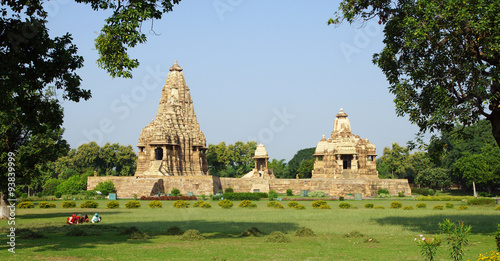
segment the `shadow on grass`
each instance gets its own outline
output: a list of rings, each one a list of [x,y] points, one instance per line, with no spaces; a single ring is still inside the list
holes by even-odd
[[[383,226],[386,225],[395,225],[404,226],[407,230],[423,233],[435,233],[439,232],[439,223],[444,221],[446,218],[456,222],[460,221],[464,221],[465,225],[472,225],[472,234],[492,234],[496,231],[499,221],[500,223],[499,215],[485,214],[483,215],[436,215],[421,217],[386,217],[372,220]]]

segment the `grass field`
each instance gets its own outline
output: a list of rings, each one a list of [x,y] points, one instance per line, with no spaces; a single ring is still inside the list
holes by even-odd
[[[411,200],[400,200],[405,206],[412,205],[415,210],[389,209],[392,200],[343,201],[353,204],[354,209],[338,209],[339,201],[329,201],[330,209],[312,209],[310,200],[299,202],[306,206],[305,210],[288,209],[284,200],[285,209],[271,209],[266,207],[268,200],[256,201],[257,209],[242,209],[237,207],[238,201],[232,209],[222,209],[212,200],[207,201],[214,206],[210,209],[191,208],[185,209],[175,209],[172,201],[163,201],[162,209],[150,209],[147,205],[148,201],[141,201],[142,206],[138,209],[127,209],[123,206],[129,200],[120,200],[120,209],[105,209],[107,200],[99,200],[99,209],[62,209],[59,200],[55,209],[17,209],[15,229],[28,228],[42,233],[47,238],[33,239],[16,238],[15,254],[8,252],[9,246],[4,242],[0,247],[0,260],[229,260],[424,260],[414,239],[419,234],[429,235],[438,233],[438,223],[448,218],[454,221],[463,221],[468,225],[472,225],[472,232],[464,260],[476,260],[480,253],[487,254],[496,248],[494,234],[500,219],[500,211],[494,210],[494,206],[472,206],[467,210],[456,210],[461,203],[454,200],[455,209],[432,210],[433,205],[443,205],[447,202],[426,201],[427,209],[418,209],[414,205],[422,202]],[[193,229],[199,230],[207,239],[199,241],[180,241],[178,237],[165,235],[166,230],[172,226],[177,226],[184,230]],[[93,215],[96,211],[104,218],[100,224],[83,224],[71,226],[64,224],[72,213]],[[118,232],[123,228],[133,226],[148,234],[149,239],[130,239]],[[266,242],[266,236],[274,231],[285,232],[291,241],[287,243]],[[238,237],[242,232],[251,227],[256,227],[264,233],[264,237]],[[316,233],[317,237],[295,237],[294,232],[302,227],[310,228]],[[438,249],[438,260],[449,260],[447,245],[443,243]],[[77,227],[89,234],[85,236],[66,236],[66,232]],[[4,237],[10,227],[6,220],[0,220],[0,228]],[[386,209],[364,209],[364,203],[384,206]],[[344,237],[352,231],[359,231],[365,237]],[[84,201],[76,201],[77,206]]]

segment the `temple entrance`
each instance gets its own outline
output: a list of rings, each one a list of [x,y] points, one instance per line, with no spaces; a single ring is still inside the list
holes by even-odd
[[[343,162],[343,169],[351,169],[351,162],[353,158],[353,156],[351,155],[342,155],[341,158]]]
[[[155,150],[155,160],[162,160],[163,158],[163,149],[161,147],[157,147]]]

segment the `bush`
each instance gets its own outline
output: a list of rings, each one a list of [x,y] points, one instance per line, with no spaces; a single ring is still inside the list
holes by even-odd
[[[402,203],[397,201],[392,201],[394,202],[391,202],[390,208],[394,209],[398,209],[403,207],[403,204]]]
[[[171,192],[172,196],[179,196],[181,195],[180,190],[176,188],[172,188]]]
[[[287,189],[286,191],[286,195],[289,196],[293,196],[293,192],[292,189]]]
[[[279,231],[274,231],[276,232],[272,232],[266,239],[267,242],[283,243],[290,242],[290,240],[284,233]]]
[[[391,195],[386,193],[383,193],[379,194],[379,197],[382,198],[387,198],[391,197]]]
[[[404,205],[403,210],[412,210],[415,209],[411,206],[405,206]]]
[[[225,199],[236,201],[246,200],[257,201],[261,199],[263,195],[260,193],[248,193],[250,192],[244,193],[230,193],[226,192],[221,196]],[[266,198],[267,196],[267,194],[265,193],[262,194],[266,194]]]
[[[226,188],[224,192],[227,193],[234,193],[234,192],[233,188],[229,187],[227,188]]]
[[[105,181],[103,182],[99,182],[94,189],[96,191],[100,191],[102,195],[106,196],[110,194],[108,193],[112,193],[116,192],[116,190],[112,181]]]
[[[416,206],[418,208],[425,208],[428,206],[424,203],[417,203]]]
[[[61,198],[62,194],[62,193],[58,191],[54,193],[54,194],[56,198]]]
[[[480,253],[477,261],[496,261],[500,260],[500,245],[499,248],[498,252],[496,252],[492,250],[490,254],[488,256],[481,254]]]
[[[385,209],[385,207],[381,206],[375,206],[374,209]]]
[[[218,204],[221,208],[228,209],[229,209],[233,207],[233,202],[229,201],[231,200],[225,199],[221,201],[220,200]]]
[[[39,198],[41,198],[43,196],[42,192],[38,192],[37,194],[36,192],[36,196]]]
[[[16,206],[21,209],[33,208],[36,206],[30,201],[24,201],[20,203]]]
[[[198,207],[206,209],[211,208],[212,206],[211,204],[203,201],[198,201],[194,203],[193,206],[194,207]]]
[[[452,203],[447,203],[446,202],[445,207],[449,209],[453,209],[454,208],[454,204]]]
[[[275,201],[272,201],[268,203],[267,206],[267,207],[280,209],[284,209],[284,206],[281,204]]]
[[[25,199],[29,196],[28,195],[27,193],[22,193],[21,198]]]
[[[247,208],[256,208],[257,206],[257,205],[248,200],[244,200],[238,204],[238,207]]]
[[[61,182],[62,181],[56,178],[53,178],[46,181],[43,186],[43,194],[46,195],[54,195],[54,194],[56,191],[57,187]]]
[[[80,205],[80,208],[96,208],[98,207],[98,203],[94,201],[88,200],[84,202]]]
[[[39,208],[56,208],[56,204],[54,203],[50,203],[43,201],[38,204]]]
[[[491,198],[474,198],[467,201],[468,206],[469,205],[490,205],[496,204],[496,200]]]
[[[176,208],[189,208],[190,203],[186,202],[188,201],[180,200],[178,200],[174,202],[173,205]]]
[[[147,205],[151,208],[162,208],[162,204],[161,202],[156,200],[157,201],[152,201]]]
[[[115,200],[114,200],[107,202],[107,204],[106,205],[108,209],[112,209],[119,208],[119,202]]]
[[[277,198],[278,198],[278,193],[276,191],[272,190],[270,190],[268,194],[269,200],[273,200]]]
[[[305,206],[303,205],[297,204],[299,205],[294,206],[294,209],[300,210],[304,210],[305,208]]]
[[[495,207],[495,210],[500,210],[500,205],[499,205]]]
[[[492,197],[492,195],[486,192],[479,192],[478,195],[480,197]]]
[[[313,237],[317,235],[309,228],[303,227],[296,231],[295,236],[300,237]]]
[[[169,227],[166,232],[166,235],[180,235],[184,234],[184,231],[178,227],[176,226],[171,226],[173,227]]]
[[[292,201],[287,204],[289,208],[293,208],[298,205],[300,204],[296,201]]]
[[[318,200],[312,203],[312,205],[313,208],[318,208],[318,209],[323,205],[327,205],[327,202],[323,200]]]
[[[197,230],[192,229],[182,233],[184,234],[179,237],[179,240],[186,241],[194,241],[203,240],[206,238]]]
[[[322,197],[324,196],[324,192],[322,191],[311,191],[313,192],[309,192],[307,196],[310,197],[314,197],[312,198],[318,197]]]
[[[433,210],[444,210],[444,206],[442,205],[437,205],[433,207]]]
[[[400,191],[399,193],[398,191],[398,197],[405,197],[405,192],[404,191]]]
[[[76,207],[76,203],[72,201],[63,201],[61,204],[62,208],[74,208]]]
[[[390,194],[389,190],[385,188],[379,188],[377,193],[378,195],[383,194]]]
[[[89,197],[93,197],[97,195],[96,191],[92,190],[89,190],[85,191],[85,196]]]
[[[331,206],[327,205],[322,205],[318,208],[321,209],[331,209]]]
[[[428,190],[428,195],[431,196],[435,195],[435,190],[431,189]]]
[[[137,200],[132,200],[125,203],[125,207],[128,209],[132,209],[139,208],[141,205],[139,201]]]
[[[467,206],[461,205],[457,207],[457,210],[466,210],[470,207]]]
[[[339,206],[339,208],[344,209],[348,209],[352,207],[352,205],[348,203],[340,203]]]
[[[372,203],[367,203],[363,205],[365,206],[363,207],[368,208],[374,208],[374,204]]]
[[[344,197],[343,196],[339,196],[339,201],[344,201]]]

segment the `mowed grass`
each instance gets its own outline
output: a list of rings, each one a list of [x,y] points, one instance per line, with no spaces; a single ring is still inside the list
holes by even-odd
[[[36,239],[16,238],[16,253],[12,254],[6,250],[10,247],[5,243],[0,246],[0,259],[5,260],[167,260],[424,260],[414,239],[418,234],[431,235],[438,233],[438,224],[446,218],[472,225],[472,232],[464,260],[476,260],[480,253],[485,254],[495,249],[494,233],[500,220],[500,211],[494,210],[494,206],[470,206],[468,210],[456,210],[463,203],[454,201],[455,209],[431,210],[434,205],[443,205],[447,202],[425,201],[427,209],[419,209],[414,206],[422,201],[400,200],[404,206],[413,206],[415,210],[390,209],[391,200],[344,201],[353,205],[354,209],[342,209],[338,207],[340,201],[327,201],[332,209],[313,209],[310,201],[301,201],[306,210],[288,209],[284,200],[285,209],[266,208],[267,200],[257,201],[257,209],[244,209],[237,207],[237,200],[233,209],[221,209],[216,201],[206,200],[214,206],[210,209],[191,208],[175,209],[172,201],[163,201],[162,209],[150,209],[147,205],[148,201],[141,201],[142,206],[138,209],[127,209],[123,206],[129,200],[120,200],[120,209],[105,209],[107,200],[99,200],[99,209],[63,209],[57,201],[57,209],[16,209],[16,229],[27,228],[41,232],[48,238]],[[168,236],[164,233],[172,226],[177,226],[184,230],[193,229],[199,230],[207,239],[199,241],[180,241],[177,236]],[[74,213],[92,215],[97,212],[103,217],[103,222],[95,224],[66,225],[66,218]],[[149,235],[148,239],[133,240],[119,234],[121,227],[136,227]],[[266,242],[266,236],[274,231],[285,232],[291,241],[287,243]],[[242,232],[251,227],[256,227],[266,235],[262,237],[238,237]],[[313,229],[317,236],[304,238],[295,237],[294,232],[302,227]],[[87,232],[88,236],[66,237],[66,232],[75,226]],[[438,260],[449,260],[447,247],[445,243],[438,249]],[[353,238],[343,235],[356,230],[366,236]],[[364,209],[364,203],[372,203],[386,209]],[[0,224],[3,236],[10,227],[5,219]],[[84,201],[76,201],[78,206]]]

